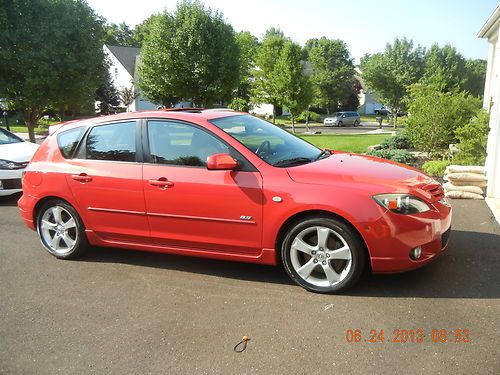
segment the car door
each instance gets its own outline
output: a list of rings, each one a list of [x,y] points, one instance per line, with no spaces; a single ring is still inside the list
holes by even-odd
[[[66,178],[81,212],[90,228],[104,240],[109,240],[133,242],[149,242],[149,229],[145,211],[144,195],[142,185],[142,152],[137,121],[127,121],[104,124],[95,126],[88,131],[86,136],[80,145],[75,158],[68,161],[69,166]]]
[[[207,251],[231,252],[247,254],[259,254],[262,247],[262,179],[259,172],[239,155],[242,167],[239,171],[219,170],[207,170],[206,165],[206,158],[211,154],[236,152],[229,146],[203,128],[188,123],[160,120],[148,120],[144,132],[146,157],[148,162],[144,166],[144,176],[143,181],[146,206],[152,241],[160,245]]]

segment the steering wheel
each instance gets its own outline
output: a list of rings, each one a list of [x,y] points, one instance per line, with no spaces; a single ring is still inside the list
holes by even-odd
[[[271,152],[271,145],[270,141],[266,140],[264,140],[256,150],[255,152],[258,156],[262,156]]]

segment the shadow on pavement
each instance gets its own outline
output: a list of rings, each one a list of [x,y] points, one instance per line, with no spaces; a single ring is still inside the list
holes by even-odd
[[[399,274],[387,275],[368,275],[361,279],[357,286],[344,294],[354,296],[440,298],[500,298],[500,236],[494,234],[453,230],[450,243],[445,253],[434,262],[418,270]],[[81,261],[119,263],[197,273],[227,278],[281,284],[293,284],[281,267],[274,267],[163,254],[103,248],[95,248]]]
[[[3,206],[17,206],[17,202],[19,199],[21,197],[22,193],[15,193],[15,194],[7,196],[0,196],[0,207]]]

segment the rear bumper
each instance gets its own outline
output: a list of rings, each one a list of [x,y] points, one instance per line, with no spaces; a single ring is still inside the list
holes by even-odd
[[[434,204],[436,209],[420,215],[402,215],[387,213],[378,220],[375,228],[370,228],[372,232],[368,244],[371,257],[371,264],[373,273],[395,273],[407,271],[421,267],[439,257],[447,247],[451,231],[451,221],[452,213],[451,208],[438,202]],[[419,246],[421,247],[421,257],[416,260],[410,259],[410,251]]]
[[[23,194],[18,202],[18,207],[21,217],[26,225],[32,230],[36,230],[34,221],[34,217],[33,208],[35,207],[37,200],[35,197],[25,194]]]

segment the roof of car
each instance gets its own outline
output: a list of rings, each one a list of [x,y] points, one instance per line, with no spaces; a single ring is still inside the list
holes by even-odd
[[[174,108],[172,109],[163,109],[146,111],[128,112],[118,114],[101,116],[78,120],[74,120],[52,125],[54,130],[50,132],[50,135],[61,128],[68,129],[84,125],[91,125],[116,121],[120,121],[130,119],[153,118],[160,118],[181,120],[194,122],[198,119],[209,120],[217,118],[239,115],[243,115],[248,113],[239,112],[228,109],[212,109],[190,108]]]

